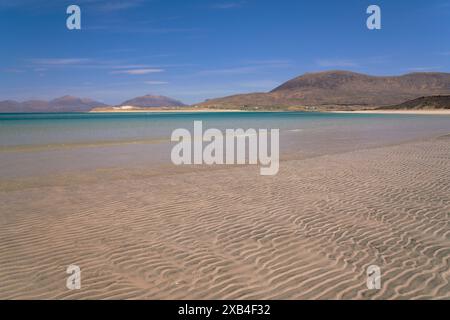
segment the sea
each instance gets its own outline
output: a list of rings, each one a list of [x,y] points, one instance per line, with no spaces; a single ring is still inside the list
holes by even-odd
[[[0,179],[28,176],[37,176],[70,171],[93,170],[104,168],[120,168],[162,166],[170,170],[172,165],[169,152],[175,143],[170,140],[172,132],[176,129],[183,128],[192,132],[194,121],[202,121],[204,129],[215,128],[225,132],[226,129],[279,129],[281,160],[299,159],[366,148],[371,148],[436,137],[450,133],[450,116],[446,115],[363,114],[299,112],[179,112],[161,113],[42,113],[0,114]]]

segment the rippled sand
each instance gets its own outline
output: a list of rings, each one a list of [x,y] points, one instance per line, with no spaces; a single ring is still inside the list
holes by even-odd
[[[240,167],[172,173],[140,171],[71,176],[31,182],[26,180],[0,184],[0,299],[79,299],[328,299],[450,299],[450,136],[430,140],[282,162],[279,174],[273,177],[261,177],[257,167]],[[71,292],[66,289],[66,267],[71,264],[79,265],[82,271],[82,288]],[[381,290],[368,290],[366,286],[366,267],[376,264],[381,268],[382,286]]]

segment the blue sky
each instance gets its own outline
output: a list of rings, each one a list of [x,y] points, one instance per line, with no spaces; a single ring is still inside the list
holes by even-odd
[[[392,1],[366,0],[327,1],[277,0],[146,0],[111,1],[95,0],[49,1],[27,0],[0,0],[0,99],[48,99],[67,94],[93,98],[113,105],[132,97],[147,94],[162,94],[190,103],[232,94],[270,90],[285,81],[306,72],[341,69],[378,75],[393,75],[419,71],[435,71],[450,72],[450,0],[398,0]],[[382,30],[371,31],[366,28],[366,8],[372,4],[380,5],[382,12]],[[70,31],[66,27],[66,8],[71,4],[79,5],[82,12],[82,29]]]

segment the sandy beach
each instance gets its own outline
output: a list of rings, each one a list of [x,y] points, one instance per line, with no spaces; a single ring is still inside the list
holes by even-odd
[[[159,108],[133,109],[122,109],[100,108],[89,112],[92,113],[197,113],[212,112],[216,113],[245,112],[255,112],[253,109],[252,111],[237,109],[224,109],[202,108],[179,108],[175,109]],[[438,109],[436,110],[365,110],[343,111],[325,111],[326,113],[357,114],[377,114],[420,115],[450,115],[450,110],[444,109]],[[302,112],[318,112],[300,109],[298,110],[284,110],[287,112],[297,111]],[[280,112],[280,110],[269,110],[261,109],[260,112]]]
[[[407,114],[416,115],[450,115],[450,110],[444,109],[439,109],[435,110],[370,110],[348,111],[331,111],[335,113],[360,114],[390,114],[409,115]]]
[[[95,171],[83,177],[76,173],[31,182],[26,180],[3,181],[0,190],[0,271],[0,299],[313,299],[450,299],[450,227],[449,223],[450,201],[450,135],[437,138],[282,162],[278,176],[260,177],[256,168],[232,167],[174,173],[122,170],[119,176]],[[71,264],[79,265],[82,271],[82,289],[71,291],[66,289],[66,267]],[[381,268],[382,286],[381,290],[368,290],[366,286],[366,270],[369,265],[377,265]]]
[[[142,109],[134,108],[130,109],[110,108],[98,108],[91,111],[88,113],[183,113],[204,112],[214,112],[218,113],[237,112],[247,112],[246,110],[232,109],[225,109],[191,108],[187,107],[179,108],[159,108],[153,107],[155,108],[140,108]]]
[[[414,1],[273,1],[220,0],[200,1],[88,0],[80,1],[4,0],[0,2],[0,21],[3,30],[0,73],[0,300],[12,300],[11,313],[18,314],[17,300],[82,300],[146,300],[151,319],[156,314],[183,319],[250,318],[289,318],[304,313],[307,301],[328,300],[450,300],[450,58],[449,33],[450,0]],[[334,315],[354,312],[333,305]],[[377,304],[365,313],[380,312]]]

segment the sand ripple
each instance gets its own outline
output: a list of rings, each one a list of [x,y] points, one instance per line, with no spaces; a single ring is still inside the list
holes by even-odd
[[[257,168],[246,167],[165,175],[146,176],[120,179],[101,179],[97,182],[16,189],[0,192],[0,298],[53,299],[299,299],[450,299],[450,139],[442,138],[433,140],[294,161],[282,162],[279,175],[272,177],[259,177]],[[65,288],[66,267],[71,264],[80,265],[82,272],[82,290],[70,291]],[[382,273],[382,289],[369,291],[366,286],[366,267],[374,264],[380,266]]]

